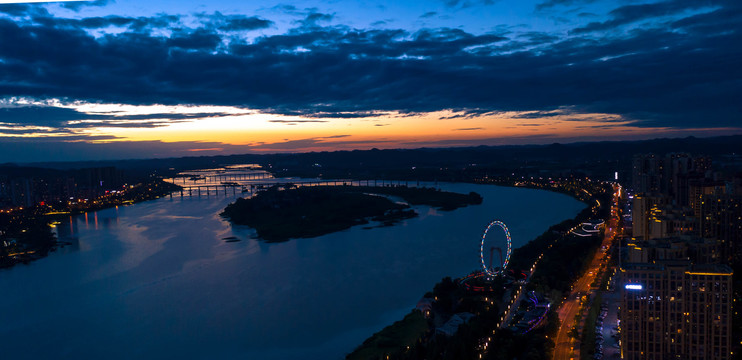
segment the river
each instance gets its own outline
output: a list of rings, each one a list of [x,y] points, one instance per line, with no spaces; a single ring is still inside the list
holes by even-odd
[[[365,229],[361,226],[319,237],[271,244],[253,239],[253,229],[231,225],[217,215],[235,196],[167,198],[79,215],[57,226],[60,240],[74,243],[43,259],[0,272],[0,358],[11,359],[340,359],[372,334],[410,311],[420,297],[444,276],[462,276],[479,266],[479,240],[488,222],[496,218],[508,224],[515,248],[538,236],[551,225],[575,216],[586,205],[566,195],[539,190],[470,184],[438,184],[443,190],[481,193],[484,203],[444,213],[425,206],[414,207],[420,216],[394,226]],[[224,242],[231,235],[243,241]]]

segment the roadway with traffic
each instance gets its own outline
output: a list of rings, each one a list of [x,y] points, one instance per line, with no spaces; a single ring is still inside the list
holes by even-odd
[[[611,216],[609,220],[606,224],[606,231],[600,249],[596,252],[591,260],[587,271],[579,278],[574,283],[571,291],[557,311],[560,321],[560,327],[555,340],[554,360],[564,360],[579,359],[579,349],[575,349],[574,339],[569,336],[569,332],[575,324],[574,319],[582,309],[580,305],[580,298],[591,293],[591,286],[597,277],[603,264],[607,264],[610,259],[610,248],[617,229],[618,221],[617,205],[621,190],[619,185],[614,191],[613,202],[611,209]],[[576,324],[579,328],[580,324]]]

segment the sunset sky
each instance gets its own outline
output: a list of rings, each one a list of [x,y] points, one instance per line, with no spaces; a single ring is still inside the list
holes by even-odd
[[[249,153],[520,144],[742,134],[742,0],[570,0],[284,1],[100,0],[62,3],[0,4],[0,162],[118,159]]]

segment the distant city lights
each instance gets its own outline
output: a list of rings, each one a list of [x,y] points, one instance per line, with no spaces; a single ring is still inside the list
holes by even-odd
[[[627,284],[626,286],[625,284],[625,289],[630,290],[642,290],[643,288],[644,287],[640,284]]]

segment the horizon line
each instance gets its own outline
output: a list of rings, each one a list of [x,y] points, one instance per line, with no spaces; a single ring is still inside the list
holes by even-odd
[[[252,155],[259,156],[304,154],[315,153],[327,153],[361,151],[371,151],[376,150],[381,151],[406,150],[410,151],[423,150],[469,149],[487,147],[485,148],[524,147],[546,147],[556,145],[571,145],[588,144],[611,143],[648,142],[663,140],[704,139],[719,138],[742,137],[742,134],[732,134],[728,135],[719,135],[706,137],[690,135],[682,137],[659,137],[648,139],[605,140],[561,142],[545,143],[485,145],[455,146],[438,147],[398,148],[349,149],[326,151],[307,151],[285,152],[254,152],[225,154],[181,156],[171,157],[133,158],[111,159],[87,160],[47,161],[21,162],[0,162],[0,166],[8,165],[25,166],[36,164],[79,163],[108,162],[115,161],[134,161],[157,160],[174,159],[219,157]]]

